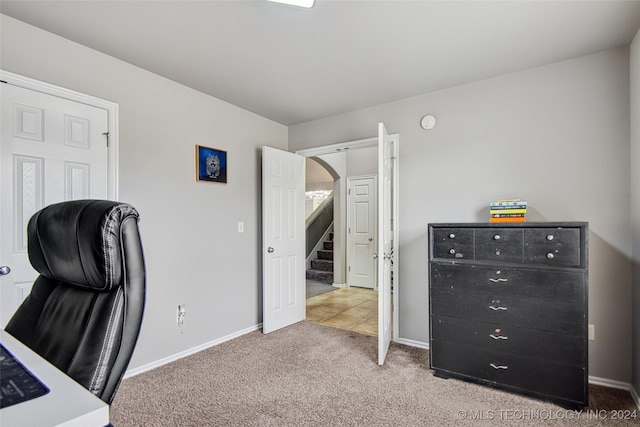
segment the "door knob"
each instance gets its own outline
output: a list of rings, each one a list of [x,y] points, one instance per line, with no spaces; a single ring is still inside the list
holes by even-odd
[[[373,241],[373,238],[369,237],[371,238],[368,238],[369,243],[370,242]]]
[[[8,275],[11,271],[10,267],[5,265],[1,265],[3,266],[0,266],[0,275],[5,276],[3,275]]]
[[[267,250],[268,253],[272,253],[274,252],[274,248],[272,247],[268,247]]]

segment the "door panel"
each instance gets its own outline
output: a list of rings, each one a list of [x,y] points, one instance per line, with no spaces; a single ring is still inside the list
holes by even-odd
[[[347,282],[349,286],[354,286],[374,289],[376,284],[376,265],[373,258],[376,242],[376,202],[377,198],[376,189],[376,176],[366,176],[364,177],[353,177],[348,179],[348,223],[347,227],[348,233],[347,239],[348,255],[348,261]]]
[[[304,218],[305,162],[302,156],[269,147],[263,147],[263,172],[262,177],[263,219],[263,332],[268,333],[303,320],[306,314],[305,299],[305,275],[304,271],[305,261],[305,229]]]
[[[378,364],[383,366],[391,339],[391,270],[392,248],[392,217],[391,182],[393,169],[392,140],[388,134],[383,123],[379,123],[378,142],[378,178],[379,182],[378,193],[378,241],[377,250],[378,274],[377,278],[378,284]]]
[[[0,219],[0,231],[2,238],[0,245],[0,263],[11,267],[11,274],[2,277],[0,289],[1,303],[0,322],[3,326],[28,293],[37,274],[31,267],[27,254],[26,227],[31,216],[44,206],[62,201],[83,198],[107,198],[108,174],[107,168],[108,152],[105,134],[108,130],[108,111],[102,108],[9,84],[4,82],[0,85],[1,97],[1,129],[0,168],[2,172]]]

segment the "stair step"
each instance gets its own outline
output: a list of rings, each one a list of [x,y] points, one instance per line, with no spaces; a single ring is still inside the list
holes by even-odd
[[[325,283],[332,284],[333,282],[333,272],[324,271],[312,269],[306,270],[306,277],[308,280],[312,280]]]
[[[333,260],[333,251],[331,250],[318,250],[317,253],[318,259],[327,260]]]
[[[311,261],[311,269],[324,271],[333,272],[333,260],[316,259]]]
[[[324,243],[323,241],[324,249],[327,250],[334,250],[333,241],[325,241]]]

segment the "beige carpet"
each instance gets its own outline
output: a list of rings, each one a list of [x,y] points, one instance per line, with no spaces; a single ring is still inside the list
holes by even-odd
[[[640,425],[640,416],[628,392],[591,385],[590,409],[597,412],[578,414],[549,403],[458,380],[436,378],[428,368],[428,351],[392,343],[386,363],[382,368],[376,364],[377,338],[306,322],[302,322],[266,336],[257,331],[148,372],[124,380],[111,407],[111,420],[115,427],[140,426],[434,426],[460,425],[479,426],[495,424],[573,426]],[[625,421],[613,421],[612,416],[626,414],[612,410],[636,410],[638,418]]]

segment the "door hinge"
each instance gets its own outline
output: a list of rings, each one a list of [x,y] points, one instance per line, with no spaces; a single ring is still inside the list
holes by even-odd
[[[107,147],[109,147],[109,132],[107,132],[109,131],[101,133],[105,136],[105,138]]]
[[[351,195],[351,189],[348,189],[348,195]]]

